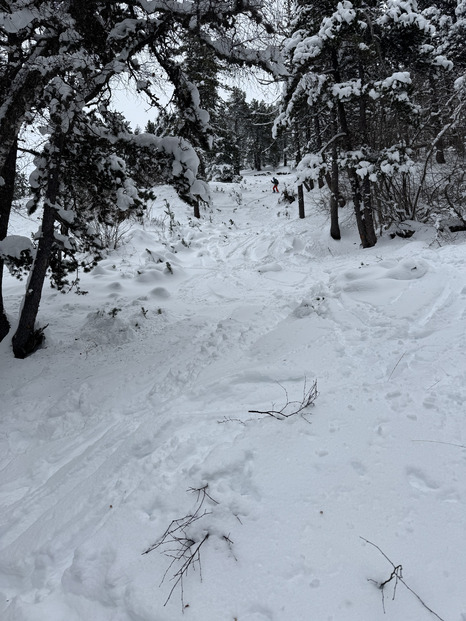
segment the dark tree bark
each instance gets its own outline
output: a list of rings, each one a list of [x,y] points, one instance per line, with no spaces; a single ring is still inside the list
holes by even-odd
[[[254,150],[254,166],[255,170],[260,171],[262,170],[261,152],[258,147]]]
[[[62,152],[63,136],[59,135],[53,143],[54,153],[50,166],[42,220],[41,233],[35,258],[29,278],[18,325],[16,332],[12,339],[14,356],[23,359],[33,352],[40,346],[44,339],[43,328],[36,329],[35,324],[42,294],[43,287],[54,243],[55,206],[59,190],[60,180],[60,164]]]
[[[16,139],[8,155],[3,168],[0,172],[0,175],[3,179],[4,183],[0,187],[0,241],[6,238],[14,194],[14,188],[16,172],[17,144]],[[4,306],[2,289],[3,281],[3,276],[4,262],[0,257],[0,342],[8,334],[10,327],[6,314]]]
[[[301,143],[300,138],[300,134],[297,128],[296,129],[294,133],[295,151],[296,155],[295,158],[296,164],[300,162],[302,158]]]
[[[12,341],[15,358],[24,358],[35,351],[41,344],[43,340],[43,328],[35,329],[35,323],[41,299],[43,286],[49,262],[54,240],[55,209],[48,203],[44,205],[41,234],[33,267],[27,284],[27,288],[17,329]]]
[[[330,185],[329,185],[331,193],[330,202],[330,221],[331,219],[330,234],[333,240],[341,240],[341,234],[339,224],[339,212],[338,214],[340,193],[339,188],[338,146],[337,141],[333,139],[331,155],[331,172]],[[331,123],[333,135],[336,136],[338,132],[338,124],[335,110],[332,108],[331,115]]]
[[[10,329],[10,325],[7,317],[5,311],[4,307],[2,291],[3,281],[3,260],[0,259],[0,342],[4,339],[8,333]]]
[[[370,186],[368,195],[366,191],[367,185],[363,196],[361,192],[360,180],[354,168],[350,166],[347,170],[351,188],[355,214],[358,230],[363,248],[373,247],[377,243],[377,238],[374,226],[372,207],[370,199]],[[353,141],[347,118],[345,107],[342,100],[338,100],[337,107],[338,117],[341,129],[344,134],[345,147],[347,151],[353,151]],[[340,74],[337,53],[336,49],[332,49],[332,61],[334,74],[336,82],[340,82]]]
[[[285,129],[283,132],[283,164],[285,167],[288,166],[288,149],[287,132]]]
[[[429,74],[429,79],[431,90],[432,112],[434,126],[438,136],[441,131],[442,127],[440,105],[438,93],[438,88],[433,74]],[[442,138],[436,142],[436,151],[435,156],[437,164],[446,164],[445,151],[445,144],[443,138]]]
[[[23,56],[25,48],[17,34],[8,34],[8,62],[2,66],[0,74],[0,92],[4,99],[2,103],[4,107],[0,120],[0,175],[4,180],[4,185],[0,186],[0,241],[7,235],[15,184],[18,136],[26,115],[34,107],[38,110],[42,104],[38,94],[42,92],[44,86],[54,71],[53,66],[49,71],[39,70],[34,67],[36,58],[47,57],[55,51],[57,41],[48,41],[44,39],[33,48],[28,58]],[[4,262],[0,259],[0,341],[8,334],[10,326],[5,313],[2,291]]]
[[[322,142],[321,124],[320,123],[319,113],[314,109],[313,115],[314,127],[314,131],[316,142],[316,146],[319,151],[321,150],[323,145]],[[323,188],[325,184],[323,175],[319,175],[318,180],[318,184],[319,190]]]
[[[303,184],[299,184],[301,185],[298,185],[298,197],[299,213],[299,217],[302,219],[306,218],[305,217],[304,196],[303,188]]]
[[[341,234],[339,224],[339,215],[338,211],[339,207],[339,171],[337,159],[337,146],[335,143],[332,148],[331,184],[330,188],[331,192],[330,203],[330,221],[331,219],[330,234],[333,240],[341,240]]]
[[[353,168],[349,168],[348,174],[352,191],[352,196],[354,207],[357,225],[361,241],[362,247],[367,248],[373,247],[377,241],[374,225],[372,211],[365,206],[361,191],[360,181],[356,172]]]

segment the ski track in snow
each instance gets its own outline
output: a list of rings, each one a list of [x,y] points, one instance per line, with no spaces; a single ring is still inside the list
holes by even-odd
[[[24,361],[13,360],[7,344],[1,343],[3,412],[0,440],[0,612],[4,621],[174,621],[183,618],[199,621],[373,621],[379,619],[421,621],[430,613],[400,584],[394,600],[388,584],[383,614],[381,594],[369,580],[385,581],[393,568],[365,538],[380,546],[392,562],[403,563],[405,581],[446,621],[464,621],[466,614],[463,581],[466,564],[461,544],[464,534],[466,457],[463,420],[466,397],[466,286],[464,243],[438,248],[423,239],[403,241],[382,238],[374,249],[359,250],[352,227],[343,220],[343,241],[329,240],[325,218],[309,201],[305,222],[271,196],[268,178],[250,177],[241,185],[242,205],[226,184],[214,184],[214,208],[198,226],[179,225],[185,239],[149,224],[128,233],[125,245],[104,261],[80,284],[89,294],[78,296],[45,291],[39,322],[49,324],[46,347]],[[165,607],[175,569],[164,576],[170,561],[157,550],[142,555],[163,533],[172,520],[188,515],[195,505],[196,489],[208,484],[207,513],[190,532],[194,540],[211,533],[200,564],[183,582],[183,612],[178,588]],[[315,378],[318,382],[318,401],[306,414],[281,421],[251,413],[298,399]],[[4,301],[9,308],[19,303],[21,286],[9,280]],[[181,220],[187,209],[175,206]]]

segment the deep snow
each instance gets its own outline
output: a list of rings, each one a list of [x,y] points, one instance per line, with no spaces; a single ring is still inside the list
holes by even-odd
[[[466,514],[466,443],[464,427],[466,392],[466,237],[437,242],[434,229],[422,226],[409,241],[384,235],[373,249],[361,250],[349,208],[341,210],[343,239],[337,243],[328,236],[329,223],[318,192],[306,196],[306,220],[298,220],[296,203],[287,208],[271,191],[270,175],[249,175],[241,185],[212,183],[213,205],[197,224],[169,187],[156,188],[157,198],[144,226],[135,225],[126,234],[124,244],[80,281],[86,296],[45,290],[39,320],[46,328],[46,346],[24,361],[14,360],[7,340],[1,344],[0,499],[0,617],[6,621],[372,621],[466,620],[466,559],[464,541]],[[177,548],[176,544],[142,553],[159,540],[171,522],[195,512],[204,485],[208,493],[194,523],[183,533],[197,545],[204,540],[199,559],[165,604],[180,566],[163,553]],[[248,411],[279,409],[288,401],[299,400],[316,379],[319,395],[307,413],[280,420]],[[14,321],[24,285],[6,276],[5,303]],[[17,215],[11,234],[29,234],[37,225]],[[392,581],[381,591],[374,583],[388,580],[394,568],[401,564],[404,583]],[[176,218],[173,227],[165,213],[167,200]],[[293,175],[282,175],[279,184],[293,186]]]

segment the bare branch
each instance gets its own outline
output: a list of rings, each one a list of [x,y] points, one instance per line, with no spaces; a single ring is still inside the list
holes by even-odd
[[[441,441],[429,440],[412,440],[413,442],[426,443],[433,443],[446,445],[453,446],[466,449],[466,445],[459,444],[455,443]]]
[[[204,486],[199,488],[190,488],[186,490],[197,495],[196,502],[193,512],[172,521],[161,537],[144,551],[142,556],[159,548],[164,547],[163,554],[171,560],[163,575],[160,585],[164,583],[167,576],[174,567],[174,572],[170,579],[174,582],[165,601],[164,606],[168,603],[177,587],[179,587],[182,609],[184,611],[184,581],[191,568],[194,572],[198,566],[201,580],[202,582],[201,551],[202,547],[210,537],[209,531],[205,529],[200,537],[189,530],[192,524],[212,513],[203,507],[208,500],[215,505],[220,504],[208,492],[208,483]],[[221,536],[231,552],[233,542],[229,534]]]
[[[430,608],[422,599],[404,580],[402,574],[402,565],[395,565],[379,546],[361,536],[360,539],[361,539],[368,544],[376,548],[393,567],[393,571],[387,580],[380,582],[370,579],[369,581],[377,585],[377,586],[382,592],[382,605],[385,614],[385,610],[384,587],[394,579],[395,580],[394,589],[392,600],[395,599],[397,585],[399,581],[415,596],[422,605],[425,608],[440,621],[446,621]]]
[[[315,380],[311,387],[307,390],[306,381],[305,379],[303,393],[303,398],[299,401],[289,401],[287,390],[279,384],[285,392],[286,402],[280,410],[271,409],[267,410],[248,410],[249,413],[252,413],[268,415],[279,420],[282,420],[298,414],[302,414],[308,407],[313,406],[318,395],[317,384],[317,380]]]

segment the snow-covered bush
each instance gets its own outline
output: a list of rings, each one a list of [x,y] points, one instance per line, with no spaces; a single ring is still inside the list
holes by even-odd
[[[227,183],[240,183],[242,179],[241,175],[236,174],[232,165],[228,164],[216,164],[210,169],[209,174],[209,180],[212,181]]]

